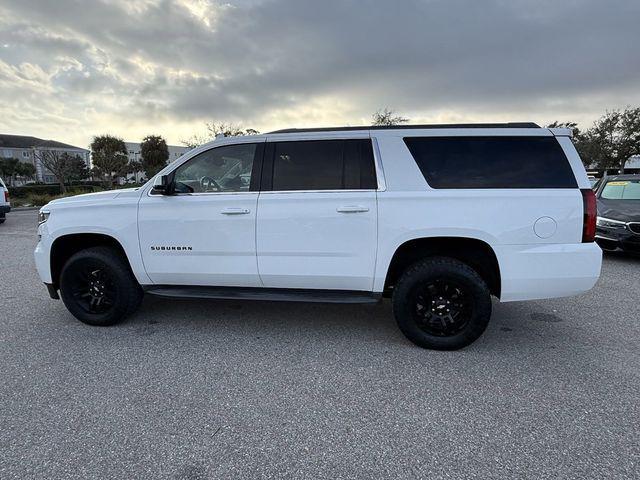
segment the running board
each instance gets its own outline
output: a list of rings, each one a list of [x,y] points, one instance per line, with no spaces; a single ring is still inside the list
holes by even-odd
[[[326,290],[304,289],[265,288],[237,287],[180,286],[162,285],[151,285],[143,287],[146,293],[164,297],[185,298],[223,299],[244,300],[281,301],[354,304],[358,303],[377,303],[382,297],[381,293],[358,291]]]

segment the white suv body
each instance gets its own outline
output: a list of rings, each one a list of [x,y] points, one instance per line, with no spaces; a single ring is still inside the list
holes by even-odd
[[[6,213],[10,212],[11,208],[8,190],[1,177],[0,180],[0,224],[4,223],[6,218]]]
[[[61,276],[66,261],[83,248],[109,247],[122,256],[136,281],[146,292],[170,296],[254,298],[356,302],[375,300],[394,289],[411,266],[429,259],[449,259],[469,267],[482,278],[487,290],[502,301],[528,300],[580,294],[594,287],[601,269],[601,251],[587,230],[595,228],[589,179],[566,129],[544,129],[527,123],[479,126],[426,126],[410,128],[351,128],[275,132],[271,134],[217,139],[185,154],[141,188],[90,194],[56,200],[41,210],[40,241],[35,252],[38,273],[54,297],[61,286]],[[430,283],[430,301],[439,309],[425,315],[429,321],[447,324],[449,308],[436,289],[455,290],[451,303],[462,297],[466,280],[453,280],[449,287],[437,279]],[[419,345],[435,348],[459,348],[476,339],[475,333],[448,343],[440,330],[427,330],[426,337],[416,339],[401,326],[403,332]],[[408,300],[393,305],[397,318]],[[468,313],[475,303],[467,294],[468,306],[459,308]],[[440,271],[431,262],[422,273]]]

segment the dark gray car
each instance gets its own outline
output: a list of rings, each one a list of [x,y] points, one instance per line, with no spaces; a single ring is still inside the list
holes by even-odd
[[[596,232],[596,240],[601,247],[606,250],[613,250],[620,249],[634,253],[640,253],[640,175],[618,175],[607,178],[600,182],[596,192],[598,214]]]

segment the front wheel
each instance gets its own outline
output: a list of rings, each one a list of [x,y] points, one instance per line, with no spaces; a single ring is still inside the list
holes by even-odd
[[[457,350],[474,342],[486,330],[491,314],[491,301],[489,289],[478,273],[466,264],[452,258],[444,257],[433,257],[418,262],[407,269],[402,275],[394,288],[393,299],[393,312],[399,327],[406,337],[417,345],[426,348],[440,350]]]
[[[65,263],[60,276],[60,292],[62,300],[69,311],[79,320],[90,325],[104,326],[113,325],[134,312],[140,304],[143,294],[142,290],[132,273],[126,260],[116,250],[106,247],[94,247],[76,253]]]

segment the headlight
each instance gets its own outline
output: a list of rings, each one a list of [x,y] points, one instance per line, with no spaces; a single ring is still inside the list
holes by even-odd
[[[50,215],[50,212],[45,210],[41,210],[38,214],[38,224],[40,225],[46,222],[48,219]]]
[[[610,219],[602,217],[597,217],[597,226],[616,229],[622,229],[626,228],[626,222]]]

